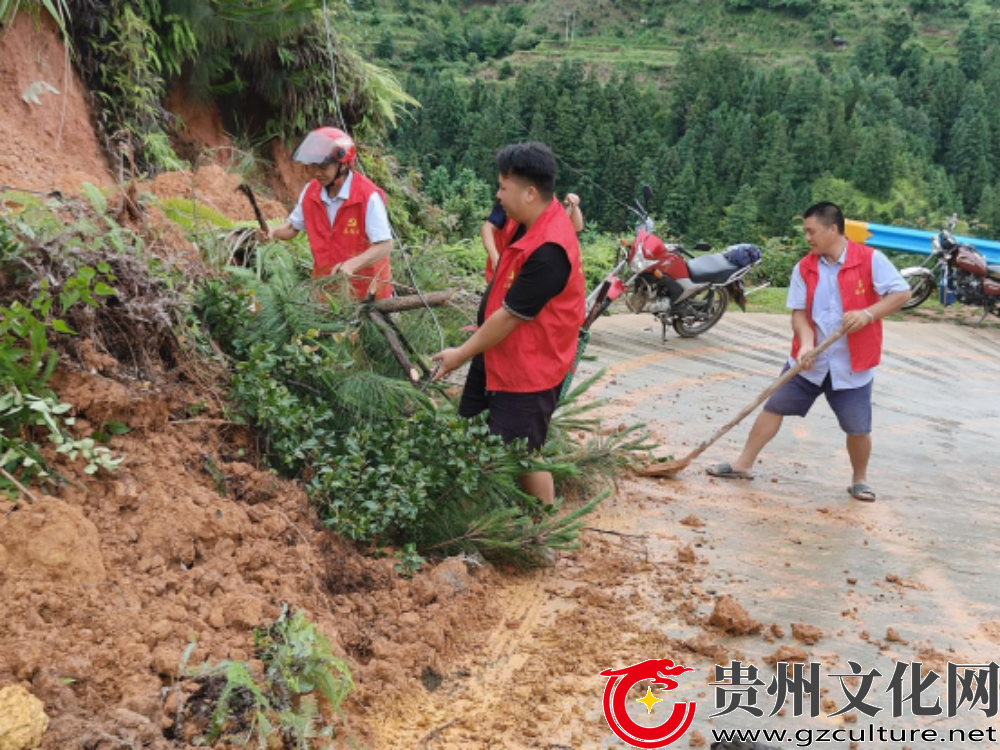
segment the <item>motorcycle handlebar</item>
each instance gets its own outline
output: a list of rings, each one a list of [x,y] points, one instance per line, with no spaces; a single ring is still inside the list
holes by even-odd
[[[945,251],[951,251],[957,244],[953,236],[948,230],[943,230],[939,233],[937,245]]]

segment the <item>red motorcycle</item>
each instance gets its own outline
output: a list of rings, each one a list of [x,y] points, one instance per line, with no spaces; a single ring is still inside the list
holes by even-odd
[[[654,225],[643,205],[635,200],[635,208],[628,207],[641,219],[634,241],[622,240],[619,250],[623,257],[600,284],[588,295],[584,328],[588,329],[599,316],[618,298],[623,297],[632,313],[650,313],[661,322],[664,342],[668,324],[682,337],[695,337],[708,331],[722,318],[731,297],[744,311],[746,296],[743,279],[761,260],[761,252],[756,246],[748,244],[732,245],[723,252],[696,257],[679,244],[666,244],[653,233]],[[645,202],[649,204],[653,193],[647,184],[642,187]],[[696,250],[711,249],[705,242],[695,245]]]
[[[909,283],[912,294],[911,299],[903,306],[904,310],[916,308],[938,290],[941,305],[950,306],[956,302],[983,308],[982,322],[990,314],[1000,316],[1000,265],[989,265],[985,257],[971,245],[958,240],[953,233],[958,217],[953,215],[945,228],[932,241],[932,253],[922,266],[904,269],[901,274]]]

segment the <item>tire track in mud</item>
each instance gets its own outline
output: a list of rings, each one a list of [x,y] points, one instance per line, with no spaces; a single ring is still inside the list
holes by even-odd
[[[440,687],[416,692],[412,705],[379,723],[377,747],[448,748],[455,747],[502,747],[495,737],[495,722],[506,713],[503,703],[512,703],[519,671],[524,668],[528,658],[526,648],[534,644],[545,614],[544,571],[525,581],[515,578],[502,583],[496,594],[497,609],[502,613],[501,618],[485,636],[475,651],[444,678]]]
[[[978,330],[970,331],[969,341],[967,343],[968,347],[978,353],[994,358],[1000,358],[1000,333],[994,329],[988,332],[985,330]],[[983,342],[981,346],[979,342]]]
[[[636,641],[663,637],[628,619],[637,586],[629,582],[635,577],[651,575],[652,566],[638,558],[638,551],[588,536],[581,551],[559,558],[554,569],[541,570],[499,582],[495,601],[502,616],[475,651],[457,665],[434,692],[418,690],[410,704],[379,722],[377,747],[445,749],[456,748],[594,747],[609,733],[601,712],[601,697],[605,681],[598,672],[621,663],[625,646]],[[615,526],[623,519],[602,510],[593,523]]]

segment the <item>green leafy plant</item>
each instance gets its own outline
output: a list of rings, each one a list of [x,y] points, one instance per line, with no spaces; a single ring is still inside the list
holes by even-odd
[[[117,436],[127,434],[131,431],[130,427],[122,422],[114,421],[102,422],[98,429],[94,431],[92,438],[98,442],[105,444],[109,442],[112,436]]]
[[[331,741],[335,735],[334,716],[342,716],[341,706],[354,686],[348,666],[334,654],[328,639],[299,611],[293,613],[284,605],[281,614],[273,624],[253,629],[256,656],[263,668],[257,672],[246,662],[227,661],[193,670],[181,669],[202,685],[188,702],[188,713],[209,713],[209,719],[196,744],[209,745],[222,741],[244,744],[251,740],[262,750],[279,746],[299,750],[314,750],[316,741]]]
[[[543,558],[538,546],[546,541],[564,543],[558,519],[539,508],[536,500],[520,491],[519,475],[537,469],[554,470],[560,477],[574,474],[574,467],[531,458],[523,445],[507,446],[480,421],[467,421],[406,381],[383,336],[351,302],[332,293],[322,304],[315,301],[315,286],[301,280],[301,270],[284,254],[264,258],[260,276],[249,270],[233,271],[231,284],[214,281],[205,286],[198,303],[207,325],[235,360],[232,394],[235,418],[249,421],[264,433],[266,458],[280,471],[303,480],[325,524],[350,539],[403,546],[412,544],[415,551],[432,548],[439,554],[484,548],[486,554],[527,564]],[[418,352],[441,344],[431,330],[412,312],[395,321]],[[501,533],[495,545],[483,535]]]
[[[0,0],[0,24],[5,24],[12,20],[20,10],[31,10],[42,9],[55,21],[68,47],[69,37],[68,27],[71,21],[70,11],[66,0]]]
[[[334,655],[330,642],[299,610],[293,613],[285,605],[279,618],[269,627],[255,629],[254,634],[258,656],[265,664],[265,678],[272,684],[272,690],[278,698],[275,702],[281,709],[293,705],[297,696],[314,693],[324,700],[330,709],[338,712],[353,686],[349,670],[344,662]]]
[[[586,498],[593,494],[596,488],[613,485],[624,471],[650,456],[656,445],[652,442],[644,424],[620,425],[607,429],[598,415],[599,408],[607,405],[607,400],[587,398],[591,388],[605,376],[605,370],[601,369],[570,390],[560,401],[549,428],[549,437],[543,453],[553,464],[574,467],[572,472],[560,477],[560,490],[569,497]]]
[[[48,279],[43,278],[38,281],[35,293],[25,304],[15,298],[7,305],[0,305],[0,382],[9,382],[20,388],[27,389],[44,385],[55,368],[59,356],[49,345],[49,333],[74,334],[64,317],[77,302],[92,307],[98,306],[99,298],[113,295],[116,291],[106,282],[115,280],[107,264],[100,264],[98,269],[88,266],[81,267],[73,277],[67,278],[57,296],[53,296]],[[19,248],[13,234],[4,224],[0,224],[0,263],[12,259]]]
[[[788,287],[794,267],[806,255],[807,249],[802,242],[786,238],[772,238],[766,241],[762,249],[762,260],[760,265],[755,271],[755,278],[761,278],[776,287]]]
[[[101,109],[100,121],[110,141],[123,144],[132,166],[144,171],[175,170],[186,166],[171,146],[170,135],[178,122],[161,105],[172,86],[179,84],[194,100],[221,99],[237,124],[235,141],[253,148],[239,148],[233,168],[255,168],[258,148],[278,136],[293,141],[318,123],[348,120],[352,132],[365,141],[381,136],[405,109],[419,106],[390,71],[374,64],[354,50],[352,41],[341,35],[342,23],[334,23],[333,15],[351,13],[340,1],[328,4],[315,0],[262,0],[252,3],[233,0],[206,2],[186,0],[108,0],[97,14],[88,0],[44,0],[45,4],[68,3],[74,14],[68,26],[79,53],[81,70]],[[339,97],[331,96],[336,85]]]
[[[348,538],[402,543],[423,537],[443,507],[473,496],[494,507],[521,507],[518,502],[533,503],[517,489],[517,477],[531,466],[524,448],[509,449],[498,436],[491,435],[483,420],[463,420],[456,415],[433,411],[393,422],[358,425],[339,437],[334,445],[313,458],[314,477],[309,488],[326,523]],[[321,444],[310,440],[306,449],[318,450]]]
[[[87,474],[96,473],[99,469],[114,470],[120,461],[92,438],[74,439],[67,430],[75,422],[68,414],[73,406],[59,401],[46,386],[58,362],[59,354],[51,345],[50,336],[61,334],[75,334],[64,318],[77,304],[98,307],[100,297],[114,295],[114,290],[105,280],[115,279],[107,266],[97,269],[84,265],[76,275],[66,280],[58,295],[53,295],[47,279],[40,279],[34,295],[26,304],[14,299],[8,306],[0,306],[0,468],[4,469],[0,482],[0,491],[12,496],[24,492],[25,485],[36,479],[47,479],[51,476],[40,453],[39,440],[57,445],[56,451],[71,460],[83,459]],[[1,225],[2,260],[8,259],[19,250],[10,229]]]
[[[204,678],[221,677],[223,685],[215,701],[207,731],[195,742],[200,745],[213,745],[220,740],[235,739],[231,730],[234,719],[238,721],[241,736],[256,739],[259,748],[267,750],[274,730],[271,722],[272,708],[269,700],[257,684],[247,663],[228,661],[202,671],[198,676]]]
[[[508,445],[491,433],[483,420],[465,420],[437,396],[436,386],[412,387],[379,331],[353,299],[304,279],[304,269],[291,253],[271,253],[266,247],[255,269],[232,269],[228,279],[215,279],[204,285],[197,304],[205,323],[234,362],[231,396],[233,419],[249,423],[262,432],[265,458],[278,470],[303,482],[324,523],[349,539],[404,548],[420,555],[480,551],[485,556],[528,565],[545,560],[545,545],[573,545],[579,518],[601,502],[593,489],[600,479],[615,476],[627,463],[625,455],[647,447],[636,429],[600,435],[595,419],[572,419],[587,409],[570,404],[558,422],[566,425],[542,456],[530,456],[523,442]],[[561,489],[587,501],[567,514],[561,505],[545,508],[520,489],[520,476],[531,471],[552,471]],[[441,345],[436,331],[417,311],[393,316],[393,322],[418,353]],[[447,276],[429,259],[414,264],[431,277],[418,279],[423,289],[433,289]],[[438,313],[445,341],[457,336],[462,317],[444,309]],[[569,434],[570,427],[595,434],[585,445]],[[574,400],[587,388],[586,384],[573,392]],[[441,261],[453,273],[451,262]]]
[[[10,386],[8,391],[0,396],[0,465],[7,474],[0,480],[0,491],[11,494],[13,490],[21,490],[17,483],[24,485],[35,479],[49,479],[50,471],[43,460],[35,433],[39,430],[49,442],[57,446],[56,451],[72,461],[83,459],[85,473],[93,474],[101,469],[115,471],[122,459],[114,457],[109,449],[98,444],[94,438],[73,438],[67,431],[75,422],[74,418],[65,415],[72,409],[72,404],[62,403],[52,396],[37,396]]]
[[[160,200],[160,204],[166,216],[186,230],[206,228],[227,230],[235,228],[236,224],[230,219],[202,203],[197,203],[189,199],[183,198],[171,197]]]
[[[394,570],[405,578],[411,578],[425,564],[426,560],[417,551],[415,543],[407,543],[402,549],[395,552],[394,556],[397,561],[394,566]]]

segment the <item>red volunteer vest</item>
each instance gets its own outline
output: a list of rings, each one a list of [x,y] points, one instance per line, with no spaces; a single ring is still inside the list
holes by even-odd
[[[864,309],[878,302],[881,298],[874,288],[872,272],[873,250],[867,246],[849,241],[843,266],[838,273],[838,281],[844,313]],[[880,362],[883,334],[881,321],[877,320],[858,331],[848,334],[847,338],[853,373],[876,367]],[[811,253],[799,262],[799,268],[807,289],[806,309],[811,317],[814,296],[819,276],[819,256]],[[791,357],[796,358],[800,347],[798,337],[793,337]]]
[[[306,230],[314,262],[312,277],[317,278],[330,275],[334,266],[363,253],[371,246],[366,233],[366,212],[371,195],[376,193],[386,202],[385,193],[369,179],[354,171],[349,196],[339,208],[332,226],[329,221],[327,208],[321,197],[322,186],[316,179],[309,183],[302,201]],[[377,279],[373,289],[376,299],[384,299],[392,295],[390,261],[386,258],[370,266],[356,271],[358,277],[351,280],[355,298],[360,299],[367,297],[373,285],[369,279]]]
[[[570,277],[563,291],[547,303],[534,320],[522,323],[505,339],[484,353],[488,390],[524,393],[536,392],[554,388],[562,383],[572,365],[577,351],[578,331],[583,322],[585,301],[585,284],[578,240],[568,216],[558,201],[553,200],[538,219],[519,241],[504,247],[499,261],[495,280],[490,290],[485,311],[486,319],[501,308],[505,297],[525,263],[536,249],[547,243],[555,243],[564,248],[571,263]],[[503,231],[510,231],[509,238],[516,230],[516,223],[509,220]]]

